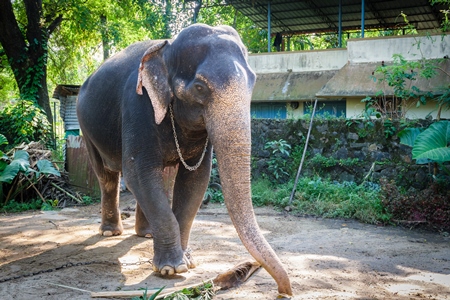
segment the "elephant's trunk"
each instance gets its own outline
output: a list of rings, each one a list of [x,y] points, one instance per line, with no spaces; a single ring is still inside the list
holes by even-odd
[[[228,212],[242,242],[249,252],[268,272],[274,278],[278,285],[278,292],[283,295],[292,295],[292,291],[289,279],[287,273],[278,257],[275,253],[262,234],[256,221],[251,198],[251,182],[250,178],[251,162],[251,147],[250,114],[249,107],[237,107],[231,108],[234,113],[229,113],[231,107],[222,107],[220,117],[216,118],[212,118],[212,120],[221,120],[214,124],[216,122],[207,122],[208,126],[208,130],[217,158],[224,197]]]

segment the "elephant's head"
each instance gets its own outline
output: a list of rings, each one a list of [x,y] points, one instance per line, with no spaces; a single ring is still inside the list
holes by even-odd
[[[180,126],[196,131],[207,131],[216,152],[225,202],[231,218],[241,240],[250,253],[272,276],[277,281],[279,294],[292,295],[290,282],[286,272],[279,259],[261,233],[256,221],[251,200],[250,164],[251,144],[250,100],[256,77],[247,62],[247,51],[235,30],[227,26],[211,27],[204,25],[194,25],[185,29],[171,42],[165,41],[150,48],[143,56],[140,67],[137,92],[142,94],[142,85],[147,90],[153,105],[156,124],[162,122],[168,110],[169,103],[173,103],[175,118]]]

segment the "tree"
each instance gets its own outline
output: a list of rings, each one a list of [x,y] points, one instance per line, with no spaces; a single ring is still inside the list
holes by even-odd
[[[62,14],[57,9],[44,13],[43,8],[42,1],[38,0],[24,0],[23,3],[14,2],[14,5],[23,5],[24,17],[18,16],[25,22],[19,22],[14,13],[13,3],[8,0],[0,0],[0,40],[4,53],[7,57],[19,89],[21,98],[35,101],[38,105],[42,107],[46,113],[49,122],[52,122],[52,115],[50,107],[46,77],[47,77],[47,65],[48,41],[49,37],[56,28],[61,22],[63,18]]]
[[[104,58],[108,57],[110,53],[121,49],[130,43],[149,36],[150,30],[155,28],[155,32],[161,32],[161,19],[163,15],[159,13],[157,6],[146,0],[124,0],[120,1],[94,0],[87,1],[79,0],[24,0],[18,1],[0,0],[0,63],[1,79],[7,75],[3,67],[6,60],[11,69],[19,90],[20,98],[24,100],[31,100],[44,109],[49,121],[52,122],[52,115],[49,101],[47,80],[48,60],[51,59],[51,65],[57,68],[75,64],[70,59],[84,55],[84,58],[94,56],[91,50],[97,51],[99,46],[103,46]],[[83,81],[90,72],[99,64],[90,62],[86,72],[81,72],[84,76],[76,81]],[[56,70],[52,70],[52,75],[58,74]],[[72,75],[77,73],[72,67]],[[65,76],[69,82],[73,79]]]

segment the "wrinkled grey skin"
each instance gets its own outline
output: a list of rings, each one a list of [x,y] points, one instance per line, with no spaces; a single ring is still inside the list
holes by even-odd
[[[102,220],[100,231],[104,236],[119,235],[123,230],[118,206],[119,192],[119,175],[122,170],[127,187],[137,199],[136,222],[135,229],[139,236],[152,235],[154,240],[154,270],[165,276],[184,272],[195,266],[191,258],[186,254],[192,223],[202,201],[208,182],[211,169],[212,145],[216,152],[225,202],[231,218],[243,243],[250,253],[277,281],[279,294],[292,295],[289,278],[279,259],[262,235],[256,222],[251,201],[250,178],[250,155],[251,147],[250,124],[250,99],[256,76],[247,63],[247,52],[236,31],[228,26],[211,27],[204,25],[194,25],[185,29],[172,41],[147,41],[134,44],[105,62],[82,86],[79,94],[77,107],[78,117],[92,163],[100,184],[102,195]],[[175,145],[168,107],[172,102],[177,133],[182,154],[188,165],[194,166],[201,157],[207,136],[210,140],[204,160],[196,171],[188,171],[181,163],[175,182],[172,208],[164,192],[162,174],[164,167],[177,165],[180,161]]]

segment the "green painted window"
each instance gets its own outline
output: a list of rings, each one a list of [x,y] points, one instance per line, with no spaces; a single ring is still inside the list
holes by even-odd
[[[317,104],[316,111],[316,115],[321,116],[346,117],[346,102],[345,100],[341,100],[339,101],[318,101]],[[304,114],[311,114],[313,108],[314,102],[305,102],[304,105]]]
[[[252,103],[251,106],[251,117],[254,118],[260,118],[281,119],[286,119],[287,112],[286,103],[269,102],[265,102],[263,103]]]

